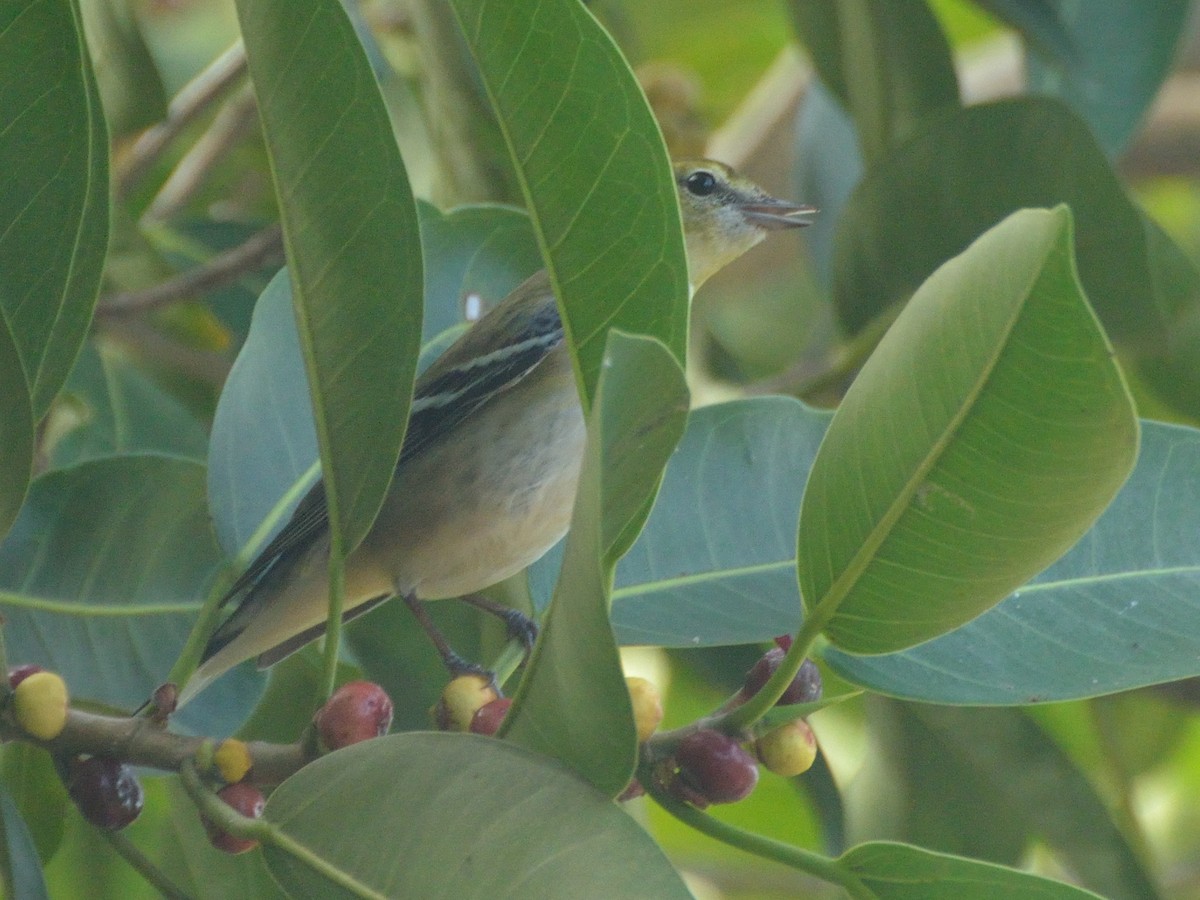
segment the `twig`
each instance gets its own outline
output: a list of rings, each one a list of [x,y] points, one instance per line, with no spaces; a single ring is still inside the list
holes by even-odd
[[[116,196],[120,201],[128,197],[174,139],[193,121],[224,93],[246,71],[246,57],[240,39],[179,91],[168,107],[166,119],[148,130],[136,141],[116,178]]]
[[[201,136],[176,166],[142,217],[148,221],[161,221],[169,218],[185,205],[198,191],[212,170],[231,150],[255,123],[256,99],[251,87],[247,86],[220,110],[205,133]]]
[[[168,900],[191,900],[191,896],[184,892],[127,837],[123,832],[99,829],[99,832],[120,856]]]
[[[60,759],[82,754],[110,756],[133,765],[146,766],[166,771],[179,771],[185,763],[194,763],[198,750],[209,738],[180,735],[168,731],[149,719],[103,715],[72,708],[67,711],[66,725],[61,733],[51,741],[37,740],[24,733],[8,713],[0,718],[0,738],[26,741],[42,748]],[[315,755],[301,744],[277,744],[255,741],[247,744],[254,765],[248,778],[256,784],[277,784],[311,761]]]
[[[206,262],[161,283],[143,290],[119,292],[101,299],[97,307],[97,316],[120,316],[141,313],[183,300],[234,282],[245,274],[273,264],[282,264],[284,257],[281,227],[276,224],[257,232],[239,245],[216,255]]]

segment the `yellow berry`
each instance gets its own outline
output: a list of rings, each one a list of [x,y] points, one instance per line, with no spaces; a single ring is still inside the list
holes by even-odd
[[[627,677],[626,682],[632,705],[639,744],[646,741],[655,733],[664,716],[661,696],[657,688],[648,680],[638,677]]]
[[[815,737],[811,729],[802,718],[777,727],[756,741],[755,747],[758,758],[767,769],[778,775],[789,777],[801,774],[811,768],[817,753],[817,745]]]
[[[66,684],[60,676],[52,672],[40,671],[28,676],[17,685],[13,695],[14,713],[18,723],[29,735],[42,740],[52,740],[61,733],[66,723],[69,699]]]
[[[442,730],[459,731],[468,731],[475,712],[483,706],[496,699],[499,695],[491,680],[485,676],[474,674],[467,674],[455,678],[449,682],[443,690],[441,698],[433,711],[437,727]]]
[[[245,742],[235,739],[228,739],[221,742],[217,747],[213,757],[213,762],[224,781],[228,784],[233,784],[241,781],[250,769],[253,763],[249,748]]]

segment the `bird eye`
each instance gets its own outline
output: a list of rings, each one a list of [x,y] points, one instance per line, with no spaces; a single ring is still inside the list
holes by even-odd
[[[686,177],[685,184],[691,194],[702,197],[711,194],[717,185],[717,181],[715,177],[711,172],[704,170],[699,170]]]

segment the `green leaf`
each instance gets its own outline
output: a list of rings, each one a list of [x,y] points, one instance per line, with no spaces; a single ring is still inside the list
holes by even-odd
[[[84,0],[82,7],[84,29],[94,66],[103,108],[113,135],[119,139],[167,118],[167,98],[165,88],[128,0]]]
[[[219,556],[213,540],[204,497],[204,468],[193,461],[145,455],[100,459],[49,473],[34,481],[28,499],[7,540],[0,547],[0,610],[3,614],[8,658],[15,663],[37,663],[62,674],[75,698],[127,709],[139,706],[166,677],[189,632],[199,606],[199,596],[210,581]],[[179,713],[172,723],[213,733],[231,732],[255,701],[261,678],[243,669]]]
[[[589,422],[587,444],[560,580],[532,658],[505,724],[504,737],[569,764],[602,791],[614,797],[627,785],[636,764],[636,737],[629,699],[608,614],[614,567],[641,529],[667,461],[684,431],[689,398],[683,374],[668,350],[655,340],[612,332]]]
[[[80,28],[78,8],[74,0],[34,0],[0,6],[0,153],[0,302],[22,360],[36,419],[40,419],[67,376],[91,321],[108,239],[108,141],[95,82]]]
[[[1043,54],[1057,58],[1061,63],[1072,60],[1077,51],[1074,42],[1074,37],[1068,30],[1060,15],[1056,0],[975,0],[976,4],[1021,33],[1022,37]]]
[[[331,521],[349,553],[367,532],[380,506],[399,455],[420,341],[422,282],[419,231],[414,203],[386,110],[368,60],[338,0],[240,0],[238,10],[280,206],[295,309],[309,383]]]
[[[1019,704],[1090,697],[1200,674],[1200,610],[1192,600],[1200,594],[1200,549],[1193,537],[1200,529],[1200,430],[1147,422],[1143,424],[1141,452],[1132,476],[1092,529],[1065,556],[984,615],[956,631],[903,653],[865,658],[828,650],[824,657],[837,672],[857,684],[892,695],[943,703],[968,704]]]
[[[792,16],[823,82],[832,90],[855,121],[864,156],[869,162],[885,157],[891,149],[916,134],[921,119],[945,109],[955,109],[959,104],[958,86],[948,42],[925,0],[790,0]]]
[[[1024,207],[1051,207],[1060,203],[1070,204],[1075,221],[1079,279],[1102,322],[1113,338],[1139,338],[1149,342],[1163,340],[1173,311],[1168,299],[1160,297],[1148,263],[1143,218],[1130,201],[1084,124],[1059,102],[1040,98],[1025,98],[975,106],[941,118],[875,168],[861,182],[847,205],[834,244],[834,298],[842,324],[856,333],[892,304],[904,300],[942,263],[964,249],[976,237],[1011,212]]]
[[[985,897],[989,900],[1080,900],[1098,897],[1093,893],[1070,885],[1000,866],[924,850],[918,847],[898,843],[874,842],[855,847],[841,857],[839,861],[854,871],[879,900],[959,900],[964,897]]]
[[[1074,52],[1068,57],[1047,58],[1033,53],[1026,59],[1029,89],[1062,98],[1086,120],[1109,156],[1117,156],[1135,132],[1172,65],[1191,5],[1187,0],[1168,0],[1151,4],[1130,4],[1124,0],[1092,0],[1084,4],[1073,0],[1049,0],[1070,38]]]
[[[613,622],[620,643],[680,647],[750,643],[796,631],[802,611],[795,573],[796,527],[804,484],[831,416],[784,397],[762,397],[709,406],[693,412],[676,453],[672,456],[657,501],[641,536],[618,566],[613,601]]]
[[[70,800],[48,752],[33,745],[14,741],[6,743],[0,753],[0,780],[15,804],[43,861],[48,861],[54,856],[63,839],[64,819]]]
[[[306,856],[315,857],[375,893],[396,897],[428,896],[432,890],[445,897],[568,896],[575,898],[685,898],[691,896],[650,836],[618,806],[564,767],[505,741],[463,734],[411,733],[364,742],[322,757],[286,781],[269,799],[265,816],[299,847],[265,844],[264,855],[273,875],[293,896],[328,897],[356,896],[304,863]]]
[[[42,873],[41,862],[29,831],[7,791],[0,787],[0,872],[3,878],[3,892],[5,896],[25,900],[35,900],[48,897]]]
[[[585,408],[590,407],[596,391],[608,328],[657,337],[683,365],[687,331],[687,274],[676,191],[659,130],[631,71],[610,38],[580,3],[531,0],[451,0],[510,151],[575,354]]]
[[[35,428],[28,387],[18,349],[7,323],[4,313],[0,310],[0,537],[6,534],[24,502],[32,472],[35,447]]]
[[[1057,744],[1019,710],[980,710],[913,704],[904,707],[924,733],[923,752],[939,759],[953,759],[966,766],[979,779],[999,793],[999,806],[993,808],[993,815],[1020,823],[1046,843],[1083,885],[1108,898],[1148,898],[1158,896],[1153,883],[1125,836],[1120,832],[1091,783]]]
[[[1073,266],[1071,214],[1061,207],[1053,211],[1029,210],[1015,213],[942,268],[916,293],[858,376],[835,415],[810,474],[801,511],[798,562],[806,613],[839,648],[857,653],[881,653],[903,649],[953,629],[990,608],[1072,546],[1108,504],[1133,467],[1139,433],[1130,398],[1105,337],[1080,290]]]
[[[147,451],[203,460],[206,454],[208,437],[200,420],[178,400],[163,389],[117,351],[85,342],[54,413],[61,413],[66,433],[53,444],[51,458],[53,466],[59,468],[96,457]]]

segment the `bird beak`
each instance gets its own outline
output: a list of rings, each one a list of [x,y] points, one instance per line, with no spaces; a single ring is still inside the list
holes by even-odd
[[[812,224],[811,220],[803,217],[812,215],[818,212],[817,208],[793,203],[772,198],[767,198],[739,204],[738,208],[749,222],[767,229],[780,229],[802,227]]]

